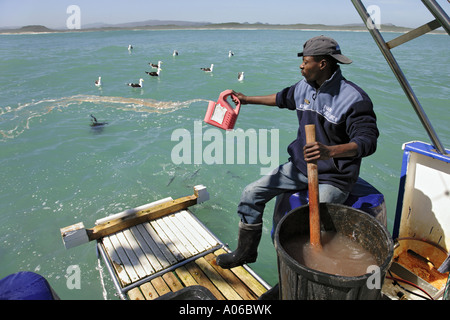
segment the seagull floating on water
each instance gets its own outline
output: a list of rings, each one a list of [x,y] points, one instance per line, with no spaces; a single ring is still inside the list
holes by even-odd
[[[212,72],[213,70],[214,64],[210,64],[212,65],[208,68],[202,68],[200,69],[206,72]]]
[[[162,62],[163,61],[158,61],[158,64],[149,63],[149,65],[153,68],[160,68],[160,66]]]
[[[143,81],[145,81],[142,78],[139,80],[139,84],[135,83],[129,83],[126,85],[136,88],[142,88],[143,86]]]
[[[128,47],[128,51],[131,51],[133,48],[134,47],[130,44]]]
[[[155,72],[151,72],[145,71],[148,75],[153,76],[159,76],[159,74],[162,69],[158,67],[157,71]]]
[[[244,79],[244,72],[239,72],[238,75],[238,81],[243,81]]]
[[[234,54],[230,49],[228,56],[229,57],[235,56],[234,55]]]
[[[173,51],[173,56],[178,56],[178,51],[176,50]]]
[[[100,87],[102,86],[101,77],[100,75],[98,79],[98,80],[95,81],[95,86]]]

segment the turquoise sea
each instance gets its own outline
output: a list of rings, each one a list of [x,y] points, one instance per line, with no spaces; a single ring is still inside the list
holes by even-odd
[[[195,159],[195,151],[206,153],[211,140],[194,147],[199,138],[195,125],[203,133],[215,127],[202,123],[209,100],[216,100],[223,90],[232,89],[251,95],[272,94],[301,79],[297,54],[306,40],[316,35],[325,34],[337,39],[343,51],[355,62],[342,68],[344,76],[366,90],[373,100],[381,134],[377,152],[364,160],[361,175],[385,194],[388,211],[388,228],[392,231],[398,189],[403,143],[414,140],[429,142],[429,138],[369,33],[355,32],[280,30],[170,30],[166,31],[112,31],[9,35],[0,35],[0,278],[19,271],[33,271],[45,276],[62,299],[103,299],[94,242],[67,251],[62,244],[60,228],[79,222],[93,228],[96,219],[169,196],[176,198],[192,194],[194,184],[206,185],[212,199],[192,208],[197,217],[224,242],[234,249],[236,245],[238,220],[236,208],[242,189],[259,177],[261,168],[266,167],[261,156],[251,163],[250,156],[260,147],[250,143],[245,147],[246,157],[242,162],[234,161],[212,164],[203,157]],[[444,145],[449,148],[450,136],[448,110],[450,74],[449,38],[445,35],[427,35],[393,50],[396,56]],[[271,150],[281,163],[287,160],[286,146],[296,137],[297,123],[295,112],[262,106],[242,106],[235,129],[255,130],[259,139],[267,132],[278,133],[278,150]],[[264,232],[257,262],[250,266],[271,285],[277,284],[276,253],[270,238],[273,202],[267,206],[264,221]],[[181,140],[172,136],[182,129],[184,142],[191,142],[191,161],[175,162],[173,151]],[[77,264],[81,273],[80,289],[67,287],[68,268]],[[152,71],[148,64],[163,61],[161,75],[155,79],[144,72]],[[91,128],[91,114],[108,124],[100,128]],[[116,299],[111,280],[106,277],[108,299]],[[137,89],[126,86],[127,82],[137,82],[144,78],[144,88]],[[205,73],[199,69],[214,63],[213,73]],[[215,139],[225,138],[225,132],[215,129]],[[101,88],[94,87],[94,82],[101,75],[103,84]],[[245,71],[245,81],[237,81],[237,73]],[[382,33],[387,40],[399,35],[394,33]],[[127,48],[130,43],[134,47],[130,53]],[[277,136],[268,134],[269,142]],[[230,49],[235,56],[227,56]],[[179,56],[171,55],[177,49]]]

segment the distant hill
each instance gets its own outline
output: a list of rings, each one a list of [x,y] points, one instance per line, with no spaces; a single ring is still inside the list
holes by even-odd
[[[357,24],[339,25],[335,26],[320,24],[271,24],[259,22],[253,23],[243,22],[245,23],[231,22],[222,23],[200,22],[196,22],[173,20],[146,20],[146,21],[116,24],[107,24],[101,23],[89,24],[82,26],[82,30],[103,29],[166,29],[195,28],[216,28],[220,29],[233,28],[250,29],[254,28],[263,29],[300,29],[335,30],[367,30],[364,24]],[[410,29],[408,28],[398,27],[392,24],[386,24],[380,29],[387,31],[395,31],[404,32]]]
[[[147,21],[134,22],[118,24],[114,24],[96,23],[83,25],[81,29],[105,28],[131,28],[142,27],[163,26],[182,26],[187,27],[198,26],[202,26],[210,24],[209,22],[192,22],[188,21],[170,20],[145,20]]]
[[[32,25],[19,28],[6,28],[0,31],[0,33],[26,33],[49,32],[74,32],[111,30],[134,29],[146,30],[147,29],[181,29],[185,28],[198,29],[291,29],[326,30],[349,31],[367,31],[366,27],[362,24],[333,25],[315,24],[270,24],[258,22],[256,23],[250,23],[246,22],[242,23],[234,22],[221,23],[199,22],[172,20],[147,20],[145,21],[116,24],[97,23],[82,25],[82,29],[78,30],[70,30],[65,28],[57,29],[50,29],[44,26],[38,25]],[[390,24],[384,24],[380,27],[382,32],[398,32],[403,33],[411,30],[411,28],[401,27]],[[445,33],[445,31],[439,29],[434,31],[436,33]]]
[[[0,32],[17,33],[28,33],[47,32],[53,32],[56,30],[53,30],[41,25],[27,25],[29,26],[24,26],[20,28],[14,28],[10,29],[0,30]]]

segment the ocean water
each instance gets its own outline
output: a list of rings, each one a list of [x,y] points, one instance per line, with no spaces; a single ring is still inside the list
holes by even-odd
[[[414,139],[429,142],[429,138],[380,52],[367,32],[300,31],[296,30],[172,30],[166,31],[123,31],[18,35],[0,35],[0,240],[0,278],[18,271],[33,271],[45,276],[62,299],[103,299],[94,242],[66,251],[60,236],[60,228],[79,222],[91,228],[97,219],[168,196],[176,198],[192,194],[194,185],[205,184],[212,199],[191,209],[223,242],[236,247],[238,219],[236,209],[242,189],[258,178],[267,163],[260,153],[252,163],[250,156],[256,154],[263,137],[278,143],[265,155],[282,163],[288,159],[286,148],[296,135],[297,123],[295,113],[277,108],[250,105],[242,107],[235,128],[257,131],[258,145],[249,143],[245,148],[245,159],[240,163],[236,156],[226,160],[226,153],[213,155],[224,163],[210,164],[212,140],[205,140],[206,132],[219,141],[226,141],[224,132],[202,122],[209,100],[216,100],[222,90],[231,89],[250,95],[272,94],[301,79],[297,54],[306,40],[321,33],[335,38],[354,63],[342,68],[344,76],[366,90],[373,100],[381,134],[377,152],[363,161],[361,176],[385,194],[388,211],[388,229],[392,230],[396,204],[403,143]],[[449,38],[444,35],[427,35],[393,50],[396,56],[444,145],[449,146],[448,105],[450,76]],[[267,207],[264,218],[264,232],[257,262],[250,266],[271,285],[277,284],[276,253],[270,238],[273,207],[272,201]],[[68,266],[77,265],[80,271],[80,288],[70,288]],[[149,77],[144,71],[151,71],[148,62],[163,61],[160,77]],[[91,114],[108,124],[100,128],[91,128]],[[116,299],[111,280],[106,276],[108,299]],[[185,145],[184,163],[172,150]],[[137,82],[144,78],[144,87],[137,89],[126,86],[130,82]],[[214,73],[205,73],[199,68],[209,66],[214,63]],[[102,75],[103,88],[94,87],[94,81]],[[236,75],[245,71],[245,81],[239,82]],[[387,41],[398,35],[393,33],[385,33]],[[177,57],[172,56],[173,49],[180,51]],[[130,43],[135,47],[130,53],[127,48]],[[229,59],[229,49],[236,54]]]

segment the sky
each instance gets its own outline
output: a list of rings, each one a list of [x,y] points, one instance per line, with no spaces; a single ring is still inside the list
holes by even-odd
[[[67,10],[70,5],[77,5],[80,10],[79,20],[81,26],[94,23],[105,23],[112,24],[150,20],[175,20],[220,23],[228,22],[251,23],[259,22],[274,24],[294,24],[299,23],[336,25],[362,23],[350,0],[208,0],[60,0],[0,0],[0,28],[7,27],[21,27],[27,25],[42,25],[54,29],[67,29],[67,21],[73,11],[67,14]],[[375,5],[379,7],[380,18],[381,24],[392,23],[398,26],[417,27],[434,19],[420,0],[362,0],[365,6]],[[449,0],[437,0],[438,4],[450,15],[450,9]]]

